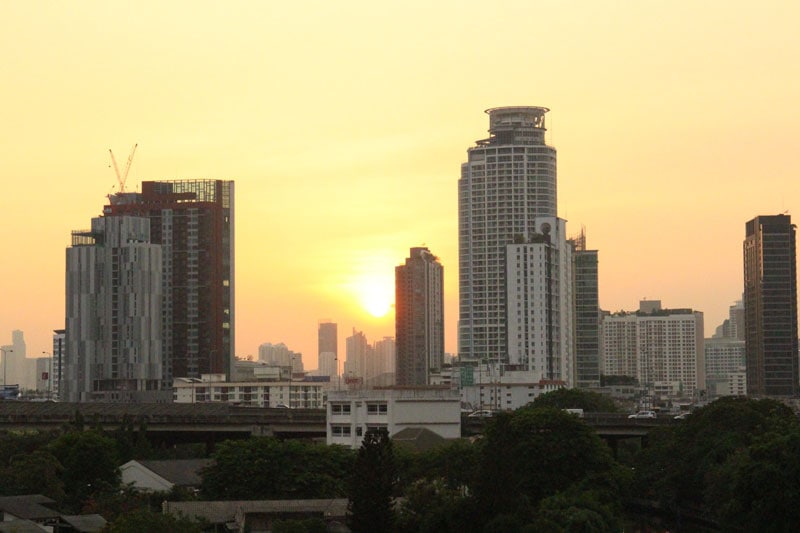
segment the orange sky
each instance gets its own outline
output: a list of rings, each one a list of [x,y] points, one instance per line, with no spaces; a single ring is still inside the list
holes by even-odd
[[[742,292],[741,247],[746,219],[787,211],[797,217],[797,181],[800,158],[800,2],[673,1],[363,2],[172,2],[4,2],[0,3],[0,170],[4,192],[0,196],[0,343],[10,342],[12,328],[25,331],[29,357],[50,350],[51,330],[64,326],[64,259],[71,229],[87,228],[116,183],[107,148],[123,163],[134,142],[139,144],[128,181],[129,188],[152,179],[215,178],[236,180],[237,355],[256,354],[260,342],[282,342],[303,354],[306,368],[316,368],[316,320],[327,317],[339,323],[340,351],[353,326],[373,340],[394,333],[393,315],[372,319],[358,299],[363,287],[382,284],[391,295],[394,266],[403,262],[411,246],[427,245],[443,261],[446,281],[446,350],[456,352],[457,290],[457,179],[468,147],[487,134],[486,108],[507,105],[549,106],[549,142],[558,149],[559,211],[573,234],[586,225],[589,246],[600,250],[600,306],[611,311],[637,308],[639,298],[661,299],[666,306],[704,310],[709,334]]]

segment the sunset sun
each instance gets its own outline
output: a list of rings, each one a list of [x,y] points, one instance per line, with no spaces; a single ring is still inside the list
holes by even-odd
[[[364,309],[371,315],[378,318],[385,316],[389,311],[392,305],[394,298],[394,279],[376,275],[367,277],[359,281],[357,288],[359,302]]]

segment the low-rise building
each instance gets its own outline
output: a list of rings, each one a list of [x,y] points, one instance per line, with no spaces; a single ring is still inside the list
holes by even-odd
[[[447,439],[461,438],[460,395],[458,390],[447,387],[425,386],[427,387],[393,387],[369,389],[333,390],[329,392],[327,410],[327,444],[336,444],[348,446],[355,449],[359,447],[367,431],[381,429],[386,429],[390,437],[407,428],[425,428]]]
[[[229,382],[224,380],[224,374],[204,374],[199,378],[176,378],[173,382],[173,402],[181,403],[224,402],[239,405],[259,407],[318,408],[324,408],[327,391],[330,385],[329,381],[310,381],[306,380]]]

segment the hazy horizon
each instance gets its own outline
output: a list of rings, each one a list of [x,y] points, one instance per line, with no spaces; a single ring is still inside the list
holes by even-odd
[[[52,330],[64,328],[64,258],[72,230],[88,227],[118,183],[107,151],[111,147],[121,167],[138,142],[126,188],[137,191],[142,181],[169,179],[231,179],[235,181],[236,295],[236,355],[257,357],[259,343],[283,343],[302,355],[306,369],[316,368],[317,321],[326,318],[337,323],[340,355],[353,328],[363,331],[371,342],[394,334],[394,315],[374,316],[393,299],[394,267],[403,263],[411,247],[425,245],[441,259],[445,280],[446,352],[457,353],[458,287],[457,184],[467,149],[488,133],[487,108],[522,104],[549,108],[547,142],[558,150],[558,208],[571,236],[586,228],[588,249],[599,249],[600,306],[608,311],[635,310],[640,299],[662,300],[664,307],[702,310],[708,337],[742,293],[742,246],[745,222],[759,215],[794,213],[800,137],[799,3],[708,2],[510,1],[496,5],[468,1],[385,5],[370,3],[175,2],[8,2],[0,4],[4,111],[0,157],[5,187],[0,204],[3,249],[0,265],[0,344],[9,343],[12,329],[24,330],[30,356],[51,351]]]

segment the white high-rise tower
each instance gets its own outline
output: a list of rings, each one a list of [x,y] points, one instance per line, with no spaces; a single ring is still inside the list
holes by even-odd
[[[541,234],[539,226],[546,220],[552,230],[558,230],[559,241],[563,241],[563,221],[557,219],[556,167],[556,149],[545,144],[545,116],[547,107],[525,107],[489,108],[490,137],[479,141],[468,152],[468,161],[462,164],[459,186],[459,354],[462,359],[491,360],[508,363],[510,351],[509,330],[524,335],[526,327],[531,339],[548,333],[531,331],[537,324],[520,322],[512,326],[509,322],[507,274],[510,253],[532,256],[535,246],[525,251],[518,249],[520,244],[535,244]],[[513,265],[514,274],[539,272],[539,264],[520,265],[517,270],[516,259]],[[567,274],[557,267],[553,287],[569,285]],[[571,320],[564,324],[560,317],[553,317],[552,326],[564,330],[571,327]],[[516,319],[527,321],[534,313],[521,308]],[[525,356],[515,347],[514,359],[521,363]],[[567,382],[569,369],[563,368],[557,373]],[[560,311],[571,317],[571,306]],[[517,304],[524,305],[526,297],[522,295]],[[525,279],[518,281],[521,289],[525,286]],[[563,244],[552,242],[560,248]]]

